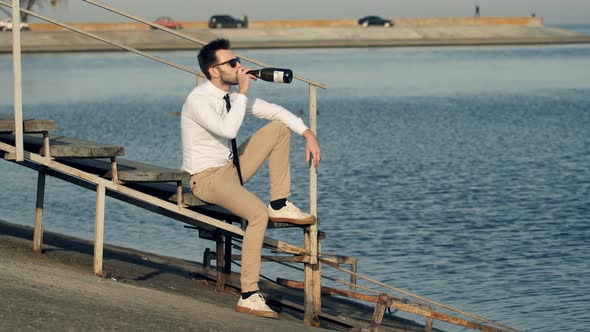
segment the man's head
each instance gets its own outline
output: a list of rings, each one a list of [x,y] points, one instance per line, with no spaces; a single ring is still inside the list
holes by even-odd
[[[236,68],[241,67],[238,59],[230,48],[230,42],[226,39],[217,39],[205,45],[199,52],[198,57],[199,67],[209,80],[220,80],[224,83],[233,85],[237,84],[236,74],[237,70]]]

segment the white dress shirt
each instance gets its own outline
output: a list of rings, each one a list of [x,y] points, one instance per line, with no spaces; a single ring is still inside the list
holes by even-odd
[[[236,137],[247,111],[257,117],[271,120],[279,120],[292,130],[300,135],[308,128],[301,119],[282,107],[257,98],[247,97],[238,93],[230,93],[231,112],[227,112],[224,97],[227,93],[208,81],[196,87],[188,96],[183,106],[181,114],[181,135],[183,150],[183,160],[182,169],[192,175],[205,169],[223,165],[230,160],[231,153],[230,140]]]

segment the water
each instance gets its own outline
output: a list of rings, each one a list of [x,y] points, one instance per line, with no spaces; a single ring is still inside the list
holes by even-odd
[[[271,50],[250,50],[242,53],[277,66],[291,67],[302,76],[327,84],[330,89],[318,91],[319,132],[324,158],[318,173],[320,228],[327,233],[323,252],[359,257],[359,272],[420,295],[526,331],[585,331],[590,323],[590,244],[590,134],[590,45],[566,46]],[[128,159],[177,168],[181,162],[179,119],[169,114],[178,111],[195,80],[191,76],[135,56],[116,53],[26,55],[23,60],[25,116],[56,119],[59,134],[124,145]],[[200,261],[204,248],[213,246],[176,222],[108,198],[105,236],[107,242],[166,255]],[[95,194],[50,177],[46,192],[45,229],[93,239]],[[33,225],[36,173],[6,162],[0,164],[0,219],[27,225]],[[307,118],[306,84],[277,85],[259,82],[252,93],[281,104]],[[293,201],[305,207],[308,181],[302,138],[294,137],[292,144]],[[262,274],[302,280],[301,273],[264,263]],[[268,182],[265,168],[247,186],[266,201]],[[158,55],[189,66],[195,65],[195,52],[165,52]],[[268,235],[301,245],[301,234],[295,230],[271,230]],[[5,79],[0,92],[0,112],[11,112],[11,93]],[[238,139],[242,141],[265,121],[248,118]],[[11,77],[10,56],[0,56],[0,76]],[[347,278],[325,267],[325,274]],[[448,330],[462,330],[437,323]]]

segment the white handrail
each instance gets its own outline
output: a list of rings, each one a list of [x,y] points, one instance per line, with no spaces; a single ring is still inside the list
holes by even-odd
[[[16,161],[20,162],[24,160],[23,125],[22,102],[22,72],[21,59],[20,16],[20,4],[19,0],[13,0],[12,13],[12,25],[13,47],[13,74],[14,96],[14,110],[15,132]]]

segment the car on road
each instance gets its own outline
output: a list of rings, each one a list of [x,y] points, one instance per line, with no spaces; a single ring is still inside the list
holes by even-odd
[[[209,28],[247,28],[248,22],[246,17],[242,20],[237,19],[229,15],[213,15],[209,20],[208,24]]]
[[[364,27],[373,26],[379,26],[390,27],[394,26],[394,24],[392,20],[384,19],[378,16],[368,16],[361,18],[358,20],[358,24]]]
[[[8,20],[0,20],[0,31],[12,31],[13,27],[13,24],[11,20],[10,19]],[[29,30],[29,24],[25,22],[21,22],[20,25],[20,29],[21,31],[25,31]]]
[[[165,27],[171,29],[182,29],[182,26],[180,22],[176,21],[170,17],[168,16],[161,16],[163,17],[158,17],[154,22],[154,23]]]

